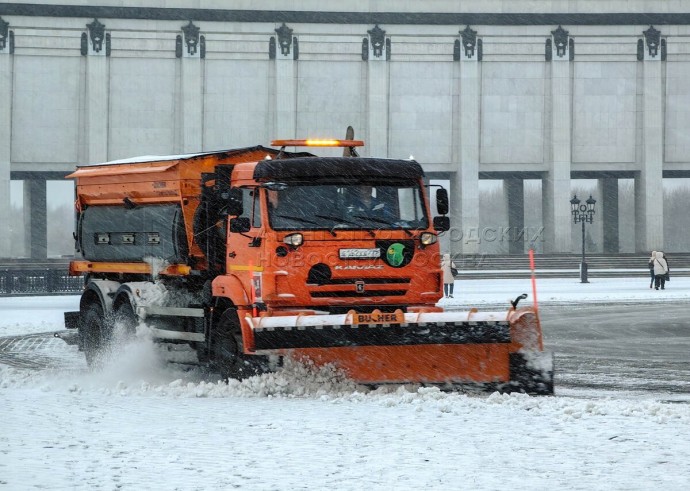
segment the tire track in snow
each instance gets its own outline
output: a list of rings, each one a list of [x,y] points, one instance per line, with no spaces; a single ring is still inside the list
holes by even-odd
[[[0,337],[0,363],[16,368],[39,370],[62,367],[65,363],[62,359],[62,352],[64,352],[64,342],[54,337],[52,332],[47,332],[18,336]]]

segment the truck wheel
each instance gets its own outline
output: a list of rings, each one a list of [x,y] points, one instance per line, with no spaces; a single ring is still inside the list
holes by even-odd
[[[223,380],[234,379],[240,380],[269,371],[269,366],[267,357],[255,355],[244,355],[243,350],[243,345],[238,316],[234,309],[229,309],[224,312],[212,337],[212,345],[213,365],[219,372]]]
[[[91,303],[85,309],[82,316],[82,322],[80,327],[81,343],[85,356],[87,364],[90,368],[98,367],[100,355],[106,341],[105,322],[103,311],[100,305],[96,303]]]
[[[126,301],[119,305],[115,311],[114,324],[118,335],[122,337],[123,340],[132,340],[136,334],[136,328],[138,324],[138,319],[129,301]]]

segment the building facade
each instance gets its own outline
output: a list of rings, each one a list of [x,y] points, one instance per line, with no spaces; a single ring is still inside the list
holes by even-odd
[[[418,159],[431,179],[449,182],[453,223],[461,233],[450,243],[451,253],[477,253],[480,179],[501,179],[511,211],[508,228],[524,228],[524,179],[541,179],[544,252],[571,252],[571,179],[598,180],[598,216],[603,222],[603,250],[619,251],[618,179],[635,179],[635,243],[638,251],[664,248],[662,180],[690,176],[690,1],[596,1],[472,0],[468,1],[348,0],[325,2],[163,0],[77,1],[34,0],[0,3],[0,223],[9,221],[9,180],[22,180],[31,257],[42,258],[46,251],[45,180],[62,178],[77,165],[143,155],[164,155],[264,144],[275,138],[341,136],[350,125],[365,142],[364,156]],[[0,235],[0,258],[9,255],[9,236]],[[510,252],[523,252],[520,240],[511,245]]]

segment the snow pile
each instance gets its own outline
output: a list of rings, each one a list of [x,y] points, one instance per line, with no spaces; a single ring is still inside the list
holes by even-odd
[[[668,404],[653,400],[622,400],[610,398],[590,400],[567,397],[548,397],[519,394],[445,392],[436,387],[424,387],[415,385],[387,386],[371,389],[352,382],[331,367],[317,367],[288,360],[275,372],[249,378],[242,381],[232,380],[226,383],[217,379],[217,375],[205,373],[198,368],[186,368],[164,362],[160,348],[147,340],[138,340],[119,353],[108,358],[100,370],[57,370],[37,371],[13,368],[0,364],[0,389],[39,389],[44,392],[62,392],[99,394],[110,397],[221,398],[303,399],[345,404],[372,403],[387,408],[411,406],[417,411],[444,413],[462,417],[469,411],[481,411],[493,407],[512,413],[516,411],[552,417],[565,421],[615,417],[640,418],[658,423],[690,424],[690,404]]]

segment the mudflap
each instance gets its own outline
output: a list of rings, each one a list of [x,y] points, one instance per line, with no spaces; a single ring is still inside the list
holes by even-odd
[[[69,345],[77,345],[81,347],[81,337],[78,330],[81,322],[81,313],[78,311],[64,312],[64,322],[66,330],[57,332],[54,333],[54,337],[60,339]]]
[[[80,317],[81,315],[80,311],[73,311],[71,312],[64,312],[64,323],[66,329],[78,329],[80,321]]]
[[[544,351],[538,352],[526,351],[511,353],[509,358],[510,378],[510,382],[501,385],[498,389],[502,392],[518,392],[539,395],[554,395],[554,368],[553,353]]]
[[[80,345],[80,337],[78,331],[60,331],[54,333],[54,337],[60,339],[69,345]]]

